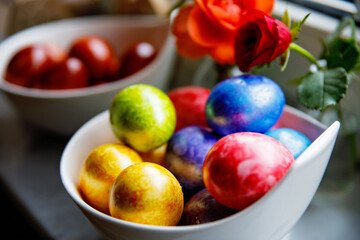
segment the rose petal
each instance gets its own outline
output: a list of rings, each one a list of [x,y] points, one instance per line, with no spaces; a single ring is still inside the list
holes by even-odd
[[[277,37],[278,35],[278,46],[274,52],[272,58],[273,59],[274,59],[279,56],[288,48],[290,44],[292,39],[291,34],[286,26],[286,25],[281,22],[278,22],[278,24],[276,27],[278,32]]]
[[[259,47],[261,41],[262,33],[260,27],[255,23],[249,23],[240,28],[235,38],[235,55],[236,63],[240,70],[244,72],[248,72],[252,66],[252,63],[257,53],[256,51]],[[255,53],[254,51],[255,48]]]
[[[280,21],[271,17],[259,10],[249,10],[243,17],[242,23],[240,24],[235,37],[235,61],[240,70],[247,72],[254,66],[270,62],[282,54],[288,47],[291,42],[291,35],[289,29]]]
[[[176,44],[178,53],[189,58],[197,58],[202,57],[211,51],[210,50],[210,49],[206,47],[201,46],[197,44],[192,40],[188,34],[187,26],[187,22],[189,15],[189,14],[194,6],[195,5],[189,5],[182,8],[181,8],[174,19],[172,27],[172,31],[174,35],[176,38]]]
[[[271,14],[274,4],[274,0],[229,0],[225,1],[213,0],[196,0],[196,2],[203,12],[211,21],[216,22],[226,28],[230,30],[234,30],[239,24],[241,20],[241,16],[242,12],[253,9],[257,9],[263,11],[268,14]]]
[[[234,44],[232,40],[231,42],[225,43],[217,46],[213,48],[211,52],[211,56],[217,63],[224,64],[230,64],[230,65],[235,63],[235,62]]]
[[[241,14],[241,7],[234,2],[230,1],[210,1],[207,5],[208,10],[209,10],[219,24],[231,30],[235,30],[235,29],[239,22]]]
[[[256,9],[264,12],[269,15],[271,15],[275,1],[273,0],[238,0],[239,3],[238,3],[242,8],[243,9],[249,10]]]
[[[274,4],[275,1],[273,0],[269,0],[255,1],[257,0],[253,1],[255,2],[254,9],[257,9],[262,11],[269,15],[271,14],[273,10]],[[247,2],[249,1],[245,0],[243,1]]]
[[[204,56],[210,52],[212,50],[209,48],[203,47],[199,45],[192,41],[192,39],[188,36],[184,36],[180,39],[181,38],[176,39],[176,43],[177,51],[180,55],[193,59],[199,58]]]
[[[172,26],[172,33],[176,36],[178,36],[184,34],[188,35],[187,26],[187,21],[190,12],[194,6],[195,5],[186,5],[181,8],[180,8],[173,21]]]
[[[197,44],[209,47],[215,46],[224,42],[228,42],[233,36],[232,32],[224,28],[219,27],[219,25],[215,24],[201,11],[200,7],[195,6],[192,10],[189,16],[188,23],[187,21],[188,26],[187,26],[190,37],[194,40]]]

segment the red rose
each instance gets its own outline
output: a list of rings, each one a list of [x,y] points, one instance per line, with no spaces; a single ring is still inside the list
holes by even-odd
[[[218,63],[223,64],[232,64],[235,62],[234,53],[234,38],[237,27],[242,20],[242,14],[251,9],[258,9],[270,14],[274,4],[274,0],[227,0],[223,1],[213,0],[196,0],[196,4],[188,5],[181,8],[173,21],[172,30],[176,38],[176,43],[179,54],[183,55],[190,58],[196,58],[209,55]]]
[[[272,61],[286,51],[292,41],[289,29],[280,21],[269,16],[264,12],[256,10],[251,10],[242,16],[242,21],[237,30],[235,37],[235,61],[240,70],[244,72],[247,72],[254,66],[270,62]]]

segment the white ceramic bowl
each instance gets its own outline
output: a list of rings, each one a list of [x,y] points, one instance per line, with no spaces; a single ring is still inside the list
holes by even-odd
[[[175,49],[172,37],[169,30],[169,19],[161,18],[154,16],[112,16],[94,16],[69,19],[52,22],[36,26],[20,32],[9,37],[1,42],[0,47],[0,89],[23,117],[27,121],[46,129],[62,134],[71,135],[83,124],[92,117],[108,108],[113,98],[119,90],[128,85],[140,82],[150,84],[166,90],[175,54]],[[43,42],[54,42],[68,50],[74,38],[87,34],[93,34],[103,37],[109,41],[119,55],[133,42],[144,40],[150,41],[160,50],[156,58],[142,70],[124,79],[106,84],[81,89],[67,90],[50,90],[31,89],[19,86],[6,82],[3,78],[4,72],[11,57],[22,47],[30,43]]]
[[[91,151],[98,146],[105,143],[117,142],[109,123],[109,112],[105,111],[89,121],[76,132],[68,143],[61,158],[60,173],[64,187],[70,196],[93,225],[105,238],[127,240],[168,240],[172,239],[181,240],[217,240],[222,239],[231,240],[235,239],[260,240],[278,240],[285,236],[300,218],[310,203],[318,187],[330,157],[340,125],[337,121],[326,130],[325,126],[296,109],[286,106],[279,126],[292,128],[302,132],[313,142],[297,159],[283,179],[269,192],[259,200],[244,210],[229,217],[209,223],[197,225],[166,227],[138,224],[117,219],[96,210],[83,201],[78,190],[80,169],[83,162]]]

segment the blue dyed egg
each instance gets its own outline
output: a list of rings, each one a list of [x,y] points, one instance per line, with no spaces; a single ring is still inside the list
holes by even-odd
[[[219,83],[212,89],[206,104],[206,116],[208,124],[215,132],[223,136],[237,132],[256,132],[263,133],[270,129],[275,124],[282,114],[285,103],[285,97],[281,87],[272,80],[266,77],[257,75],[243,75],[236,77],[230,78]]]
[[[169,141],[166,153],[166,166],[174,175],[178,180],[184,190],[189,193],[197,191],[205,187],[204,186],[202,175],[202,168],[205,157],[213,145],[217,142],[218,138],[211,129],[203,127],[194,126],[190,126],[182,129],[175,133]]]
[[[311,142],[306,136],[299,132],[293,129],[285,128],[277,128],[279,129],[270,130],[264,134],[272,137],[276,139],[282,143],[290,150],[294,157],[295,158],[297,158],[311,143]]]

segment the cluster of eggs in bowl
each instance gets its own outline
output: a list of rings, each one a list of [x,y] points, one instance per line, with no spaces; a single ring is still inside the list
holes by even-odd
[[[63,182],[70,195],[101,233],[116,238],[133,239],[191,239],[195,237],[199,239],[215,239],[221,235],[234,240],[241,229],[243,236],[258,236],[250,239],[269,239],[263,236],[274,234],[274,228],[282,237],[290,228],[286,224],[280,232],[278,223],[283,225],[287,215],[281,214],[277,221],[270,222],[267,214],[282,206],[273,200],[276,195],[272,189],[276,187],[296,163],[295,158],[299,156],[324,131],[324,127],[285,106],[285,100],[281,89],[271,80],[262,76],[245,75],[223,81],[211,90],[192,86],[176,89],[166,94],[153,86],[141,84],[132,85],[119,92],[113,100],[109,110],[91,120],[75,134],[64,151],[61,162],[61,173]],[[243,226],[235,227],[239,222],[254,221],[253,217],[257,211],[265,208],[270,208],[260,214],[265,214],[264,221],[268,221],[266,226],[258,226],[267,230],[259,234],[254,228],[245,230]],[[297,220],[311,199],[305,196],[313,196],[318,181],[307,185],[313,189],[299,199],[294,207],[296,214],[291,210],[287,214]],[[117,162],[119,167],[112,175],[107,170]],[[321,159],[326,162],[331,152],[331,148]],[[317,168],[315,173],[319,175],[324,168]],[[326,140],[333,141],[336,134]],[[292,180],[287,180],[287,184],[293,185]],[[103,165],[107,158],[111,163]],[[270,202],[274,205],[274,210],[269,206]]]

